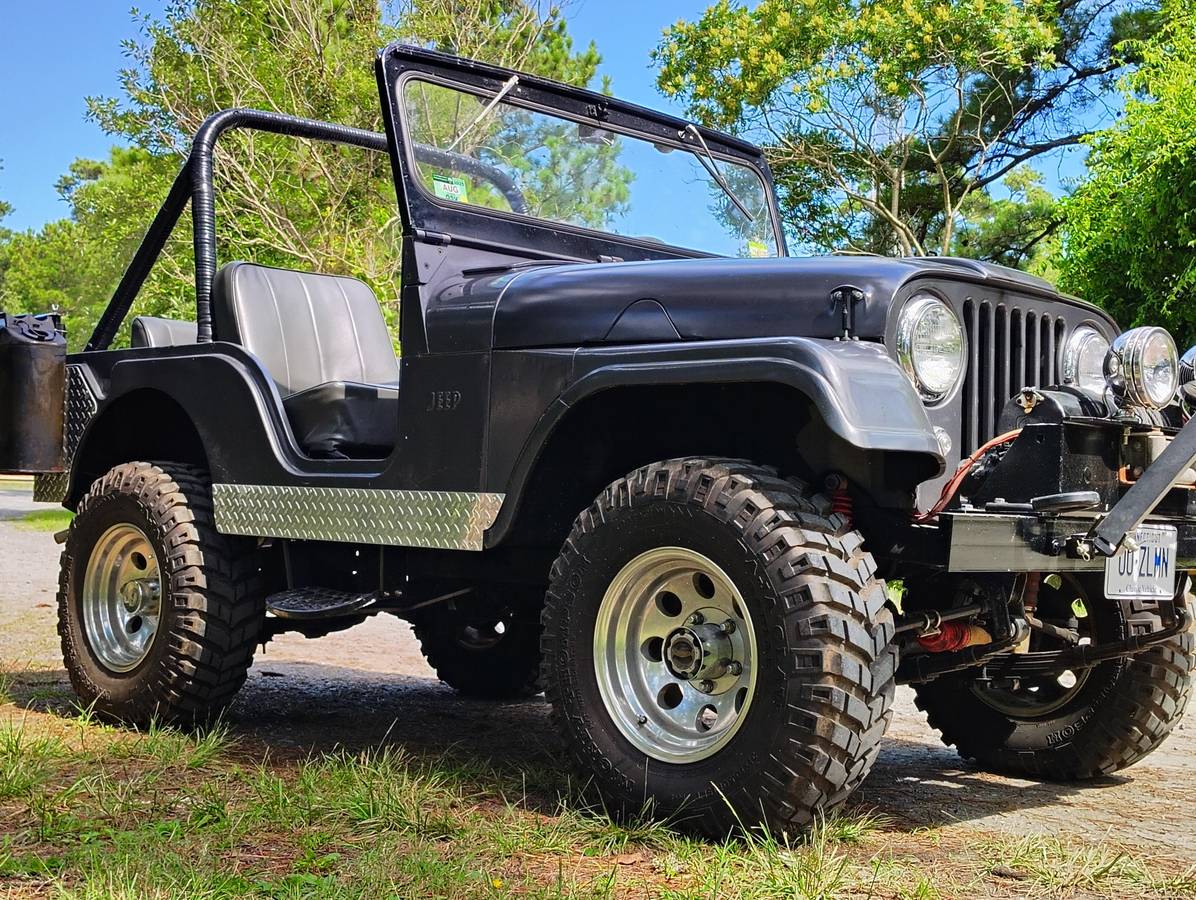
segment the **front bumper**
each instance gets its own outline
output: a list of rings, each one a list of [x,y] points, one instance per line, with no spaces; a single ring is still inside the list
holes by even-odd
[[[948,548],[947,570],[954,572],[1099,572],[1104,571],[1106,556],[1099,552],[1079,553],[1075,551],[1076,544],[1088,536],[1100,520],[1098,516],[1043,517],[1031,514],[972,512],[942,513],[940,523]],[[1196,518],[1149,517],[1146,523],[1169,525],[1178,530],[1178,570],[1196,570]]]
[[[1127,535],[1144,523],[1174,526],[1178,535],[1178,569],[1196,571],[1196,490],[1190,484],[1191,469],[1196,462],[1196,417],[1171,437],[1160,454],[1127,484],[1126,448],[1130,443],[1130,432],[1116,422],[1065,419],[1054,422],[1029,423],[978,492],[992,499],[982,505],[967,505],[939,517],[948,548],[948,568],[955,572],[1098,571],[1122,547]],[[1068,515],[1037,512],[1044,490],[1059,497],[1082,491],[1094,499],[1093,511]],[[1006,496],[991,498],[995,484]],[[1012,492],[1029,492],[1027,497]]]

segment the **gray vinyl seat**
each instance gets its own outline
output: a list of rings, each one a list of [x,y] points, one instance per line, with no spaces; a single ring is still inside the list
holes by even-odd
[[[138,316],[133,319],[131,324],[130,343],[132,348],[146,348],[180,346],[197,343],[197,330],[195,322],[158,317]]]
[[[387,456],[397,441],[399,364],[375,295],[365,283],[349,277],[299,272],[233,261],[218,272],[213,285],[212,301],[215,339],[240,344],[260,360],[277,385],[297,441],[309,455],[321,458],[378,458]]]

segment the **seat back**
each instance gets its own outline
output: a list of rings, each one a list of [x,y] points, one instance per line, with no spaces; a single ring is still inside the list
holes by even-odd
[[[158,317],[138,316],[131,321],[130,345],[134,348],[147,348],[177,346],[197,343],[197,328],[195,322]]]
[[[219,271],[213,284],[212,303],[216,339],[240,344],[260,359],[285,396],[323,383],[340,381],[373,384],[396,384],[399,378],[399,365],[376,297],[365,283],[349,277],[299,272],[233,261]]]

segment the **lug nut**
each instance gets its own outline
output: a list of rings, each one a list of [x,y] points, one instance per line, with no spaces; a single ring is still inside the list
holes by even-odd
[[[731,634],[735,632],[736,626],[733,620],[727,619],[720,627],[721,632],[724,634]]]
[[[731,661],[726,667],[728,674],[735,676],[741,675],[743,668],[741,663],[737,661]]]
[[[698,686],[701,691],[709,693],[713,690],[715,686],[714,682],[708,679],[704,679],[699,682]]]
[[[689,618],[687,623],[691,625],[699,625],[705,622],[704,616],[699,612],[694,612]]]

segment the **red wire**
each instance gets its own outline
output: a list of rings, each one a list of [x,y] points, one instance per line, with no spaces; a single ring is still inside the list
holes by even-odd
[[[928,512],[915,516],[914,520],[920,523],[928,521],[936,517],[950,502],[958,490],[967,474],[984,455],[997,446],[1013,441],[1022,432],[1020,428],[995,437],[979,448],[968,459],[962,463],[956,473],[945,485],[938,501]]]

